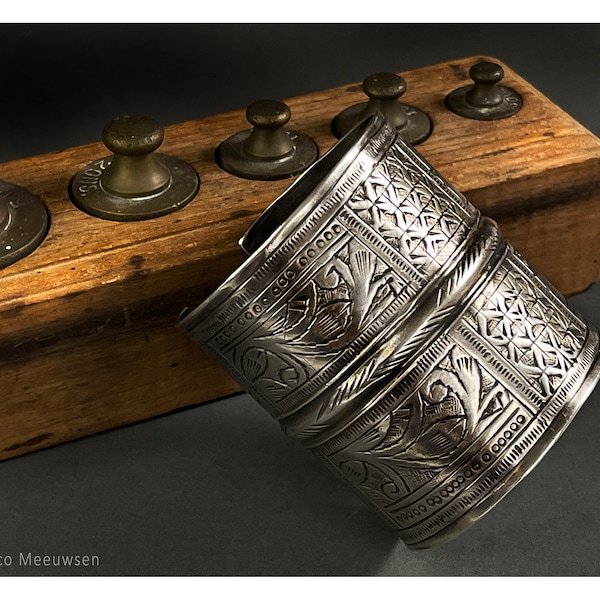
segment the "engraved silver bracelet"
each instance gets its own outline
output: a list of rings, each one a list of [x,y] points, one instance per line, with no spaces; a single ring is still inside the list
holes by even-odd
[[[409,547],[424,548],[446,542],[477,520],[517,484],[558,438],[592,390],[600,374],[597,332],[571,311],[561,296],[504,240],[494,222],[485,217],[435,171],[379,114],[359,124],[288,188],[239,241],[250,256],[204,303],[184,316],[178,326],[203,347],[280,423],[285,432],[309,448],[345,479],[392,525]]]

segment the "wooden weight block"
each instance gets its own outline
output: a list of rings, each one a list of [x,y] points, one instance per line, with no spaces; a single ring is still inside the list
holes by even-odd
[[[0,179],[25,187],[43,201],[50,213],[50,231],[41,246],[30,255],[0,272],[0,460],[236,393],[239,387],[174,325],[182,308],[197,305],[246,258],[236,242],[255,219],[291,183],[290,179],[272,182],[243,180],[220,170],[213,157],[220,142],[248,126],[243,109],[165,128],[165,140],[160,151],[190,163],[202,177],[198,197],[179,211],[159,218],[135,222],[112,222],[89,216],[74,206],[68,195],[69,181],[78,170],[108,152],[101,142],[0,165]],[[417,148],[434,167],[485,214],[495,219],[514,246],[566,296],[582,291],[599,278],[600,218],[600,141],[495,57],[505,70],[504,83],[521,93],[525,104],[516,115],[497,121],[477,121],[457,116],[445,108],[444,97],[455,88],[471,83],[468,69],[483,57],[471,57],[403,73],[408,89],[401,101],[416,105],[431,116],[434,132]],[[293,116],[288,126],[313,138],[322,154],[336,142],[329,129],[333,118],[347,106],[366,100],[358,83],[287,100]]]

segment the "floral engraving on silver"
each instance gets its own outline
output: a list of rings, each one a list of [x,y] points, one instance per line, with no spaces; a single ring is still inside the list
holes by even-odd
[[[571,311],[561,296],[526,264],[495,226],[456,191],[378,114],[354,128],[270,206],[239,242],[251,256],[202,305],[184,315],[179,326],[209,351],[280,424],[285,432],[312,450],[345,479],[394,527],[408,546],[425,548],[446,542],[477,520],[521,480],[565,429],[600,377],[598,333]]]

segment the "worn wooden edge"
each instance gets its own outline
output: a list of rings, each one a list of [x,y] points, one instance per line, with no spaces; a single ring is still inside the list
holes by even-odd
[[[75,338],[62,338],[33,357],[27,367],[36,371],[33,379],[23,375],[24,362],[18,361],[2,365],[2,377],[13,379],[12,394],[4,397],[0,409],[0,422],[4,423],[0,445],[0,460],[9,458],[103,431],[161,415],[217,398],[221,398],[240,392],[240,386],[227,377],[220,375],[220,371],[190,340],[180,340],[180,332],[166,324],[158,324],[152,328],[134,326],[124,327],[120,332],[108,331],[95,333],[93,342],[87,345]],[[135,397],[122,385],[135,381]]]

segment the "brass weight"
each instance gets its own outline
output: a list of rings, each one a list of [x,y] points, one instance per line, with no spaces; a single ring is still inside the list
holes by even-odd
[[[174,157],[155,152],[164,140],[164,131],[157,121],[148,117],[127,115],[114,119],[105,126],[102,133],[102,140],[108,150],[113,152],[112,157],[101,158],[91,163],[77,173],[71,183],[70,191],[73,202],[85,212],[104,219],[120,221],[134,221],[158,217],[182,208],[194,198],[198,191],[200,183],[198,175],[190,165]]]
[[[294,176],[302,172],[318,158],[318,149],[315,143],[307,136],[285,127],[291,117],[291,111],[285,103],[272,100],[260,100],[250,105],[246,111],[246,118],[253,128],[236,133],[228,138],[218,147],[216,155],[218,164],[226,171],[241,178],[267,181],[282,179]]]
[[[33,252],[41,243],[47,234],[49,223],[49,218],[46,208],[39,198],[24,188],[8,182],[0,181],[0,269],[7,267]]]
[[[369,100],[349,107],[341,112],[332,123],[332,132],[337,138],[341,138],[360,122],[369,116],[379,112],[394,126],[404,140],[414,145],[422,142],[431,134],[432,124],[428,115],[416,107],[399,101],[399,98],[406,92],[406,81],[400,76],[393,73],[376,73],[367,77],[362,84],[362,89]]]

